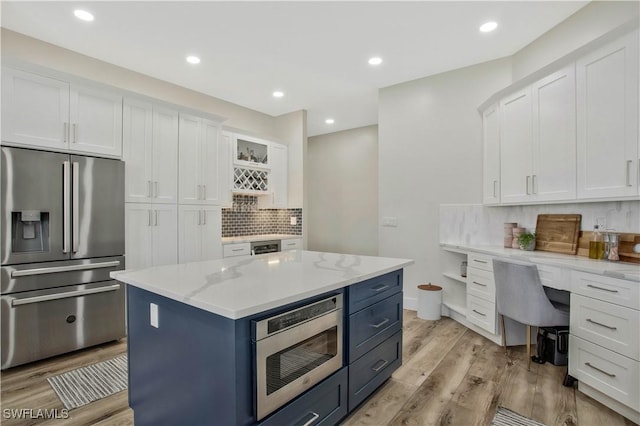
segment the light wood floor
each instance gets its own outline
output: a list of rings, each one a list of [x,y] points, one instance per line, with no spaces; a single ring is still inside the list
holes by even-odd
[[[343,422],[344,426],[366,425],[373,426],[396,425],[489,425],[498,406],[503,406],[547,425],[612,426],[624,425],[629,426],[634,424],[576,390],[561,386],[565,368],[547,364],[532,364],[531,371],[526,371],[526,356],[523,347],[510,348],[506,358],[503,349],[447,317],[437,321],[425,321],[417,318],[415,311],[405,311],[403,342],[403,364],[383,386],[353,414]],[[113,357],[126,351],[126,342],[123,340],[5,371],[1,375],[1,425],[105,425],[124,426],[133,424],[133,412],[128,406],[127,393],[123,392],[69,412],[69,418],[65,420],[21,420],[4,418],[5,409],[63,409],[62,405],[45,378]]]

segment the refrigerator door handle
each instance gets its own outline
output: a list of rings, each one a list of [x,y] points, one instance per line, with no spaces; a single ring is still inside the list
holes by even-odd
[[[11,272],[11,278],[48,274],[55,273],[90,270],[117,267],[120,265],[120,261],[112,261],[65,266],[49,267],[32,269],[22,270],[16,270]]]
[[[64,161],[63,164],[63,250],[62,248],[63,253],[69,253],[70,235],[70,214],[69,210],[70,206],[70,187],[69,183],[70,163],[69,161]]]
[[[79,242],[79,162],[73,162],[72,173],[72,227],[73,225],[72,234],[72,249],[75,254],[78,250]]]
[[[62,299],[106,292],[115,291],[120,289],[120,284],[107,285],[109,286],[88,289],[78,290],[67,292],[63,292],[39,296],[30,297],[21,299],[13,299],[11,303],[11,307],[47,301]]]

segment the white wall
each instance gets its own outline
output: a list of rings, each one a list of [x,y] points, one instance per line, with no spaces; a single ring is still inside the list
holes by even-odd
[[[379,255],[415,259],[415,264],[406,268],[404,278],[406,307],[410,307],[410,299],[417,298],[417,285],[425,282],[442,283],[439,240],[439,205],[445,203],[480,203],[482,190],[482,122],[477,107],[492,94],[511,83],[511,63],[509,59],[502,59],[382,89],[379,94],[379,217],[397,217],[397,227],[379,227]]]
[[[513,79],[516,81],[588,43],[602,36],[620,26],[630,22],[637,21],[640,15],[640,2],[634,1],[593,1],[518,52],[513,57]]]
[[[307,163],[309,208],[304,211],[308,227],[308,249],[312,250],[367,255],[378,255],[378,233],[377,229],[378,217],[378,126],[368,126],[366,127],[324,135],[309,138]]]

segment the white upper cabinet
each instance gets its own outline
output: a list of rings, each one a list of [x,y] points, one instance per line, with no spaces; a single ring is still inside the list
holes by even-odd
[[[575,69],[573,63],[559,71],[540,80],[532,85],[533,125],[532,156],[532,168],[530,192],[536,201],[572,200],[576,198],[576,146],[575,123],[576,118],[575,87]]]
[[[146,102],[130,99],[126,99],[124,103],[123,116],[123,159],[125,163],[125,178],[126,202],[176,203],[177,199],[178,135],[178,113],[174,111],[160,108]]]
[[[287,208],[288,204],[288,147],[282,144],[269,142],[268,152],[270,168],[269,183],[269,190],[270,194],[259,199],[259,208]]]
[[[494,104],[483,112],[483,142],[484,146],[483,155],[483,204],[496,204],[500,202],[500,141],[499,112],[498,105]]]
[[[219,141],[220,125],[210,120],[185,114],[180,114],[180,130],[179,143],[180,149],[179,172],[179,202],[186,204],[208,204],[217,205],[221,203],[219,178],[220,166],[220,156]]]
[[[233,160],[232,156],[233,150],[232,146],[233,142],[233,134],[227,131],[223,131],[220,136],[219,153],[219,171],[218,175],[220,192],[220,205],[223,207],[231,207],[233,199],[232,196],[232,180]]]
[[[501,167],[500,174],[501,180],[500,185],[501,191],[500,198],[502,203],[508,203],[528,201],[531,194],[532,166],[531,150],[532,140],[532,103],[531,88],[527,87],[500,101],[500,141]]]
[[[13,69],[3,68],[2,83],[2,141],[54,150],[80,152],[115,157],[122,156],[122,97],[114,92],[72,84],[63,81]]]
[[[638,80],[639,76],[638,61],[638,32],[637,30],[579,59],[576,64],[577,96],[577,194],[580,199],[638,196]]]

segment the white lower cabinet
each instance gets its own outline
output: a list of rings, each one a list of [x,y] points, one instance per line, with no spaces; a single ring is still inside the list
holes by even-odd
[[[472,323],[493,334],[496,334],[496,321],[497,315],[495,281],[493,274],[493,270],[492,257],[475,254],[468,254],[467,282],[467,320]]]
[[[292,250],[299,250],[303,248],[303,245],[302,238],[294,238],[292,239],[285,239],[281,240],[281,251]]]
[[[637,282],[574,271],[571,275],[572,292],[571,297],[569,361],[569,374],[579,380],[579,387],[586,385],[627,408],[620,408],[614,404],[611,408],[628,417],[640,418],[640,347],[638,330],[640,326],[640,314]]]
[[[177,263],[177,205],[125,203],[125,245],[127,269],[137,269],[153,266]]]
[[[178,259],[179,263],[183,263],[208,260],[218,259],[222,258],[221,232],[221,208],[216,206],[188,205],[180,205],[178,213],[179,232],[178,243]]]
[[[467,294],[467,320],[472,323],[494,334],[496,333],[496,317],[497,315],[496,304],[470,294]]]

